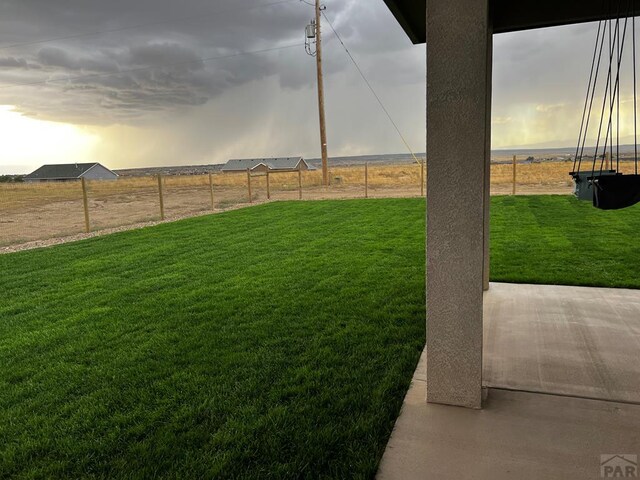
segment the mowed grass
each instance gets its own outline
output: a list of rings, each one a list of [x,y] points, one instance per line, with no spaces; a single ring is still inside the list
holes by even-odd
[[[424,343],[424,201],[378,200],[270,204],[36,251],[0,256],[0,478],[366,478],[374,475]]]
[[[0,478],[370,478],[374,475],[424,343],[424,201],[420,199],[365,200],[276,203],[104,237],[43,250],[0,256],[0,432]],[[639,206],[616,212],[603,212],[567,196],[495,197],[492,201],[492,281],[640,287]]]
[[[524,283],[640,288],[640,204],[624,210],[604,211],[594,208],[590,202],[579,201],[572,196],[502,196],[492,198],[491,225],[491,280],[496,281]]]

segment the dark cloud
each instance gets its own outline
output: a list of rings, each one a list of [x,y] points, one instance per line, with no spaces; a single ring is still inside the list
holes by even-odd
[[[202,69],[204,65],[201,58],[196,50],[177,43],[167,42],[154,43],[134,46],[129,51],[129,60],[132,65],[156,67],[162,67],[166,65],[175,65],[188,70],[193,70]]]
[[[4,0],[0,27],[0,53],[10,54],[0,58],[0,103],[16,104],[21,110],[40,111],[46,117],[68,121],[88,123],[116,122],[144,116],[149,112],[170,112],[175,108],[202,104],[229,89],[270,76],[276,76],[283,88],[295,89],[310,86],[309,61],[302,56],[303,28],[313,14],[313,9],[298,1],[279,2],[275,0],[247,1],[219,0],[215,2],[196,0],[174,2],[151,0],[120,1],[84,0]],[[348,67],[345,57],[334,57],[326,61],[327,76]],[[349,11],[351,2],[330,2],[331,12],[341,25],[340,15]],[[238,54],[290,45],[300,43],[297,53],[294,49],[243,55]],[[365,9],[364,27],[368,29],[373,10],[380,13],[383,4],[376,9]],[[355,41],[355,27],[351,26],[344,33]],[[64,109],[60,110],[60,94],[65,95]],[[104,32],[98,35],[82,35],[90,32]],[[17,83],[23,86],[6,88]]]
[[[317,154],[317,113],[314,60],[306,55],[302,46],[304,28],[314,14],[313,9],[299,1],[249,0],[0,0],[0,104],[15,105],[18,111],[42,119],[91,124],[108,132],[114,125],[127,131],[113,136],[110,154],[122,143],[130,151],[139,137],[147,139],[138,152],[151,151],[147,165],[161,160],[176,163],[174,148],[178,142],[188,164],[200,159],[222,161],[226,155]],[[589,24],[495,36],[494,46],[494,143],[498,146],[571,139],[577,130],[596,26]],[[425,46],[412,46],[382,0],[326,0],[326,13],[416,151],[424,150]],[[326,101],[331,154],[341,154],[401,151],[405,148],[327,24],[324,20]],[[251,54],[239,54],[294,44],[298,47]]]
[[[0,58],[0,68],[26,69],[30,67],[28,63],[25,58],[8,57]]]
[[[44,116],[67,121],[97,123],[134,118],[136,109],[142,118],[149,112],[165,111],[170,115],[173,108],[202,104],[232,88],[273,76],[284,90],[313,87],[312,59],[305,57],[302,47],[304,27],[313,16],[313,8],[297,0],[183,0],[179,2],[151,0],[3,0],[0,21],[0,103],[17,104],[21,110],[41,111]],[[366,63],[368,57],[406,51],[409,44],[382,1],[328,0],[326,13],[350,47]],[[323,21],[326,43],[325,75],[329,76],[352,68],[327,23]],[[401,56],[390,60],[391,70],[378,79],[384,84],[394,71],[408,70],[418,79],[424,67],[420,64],[402,63]],[[299,48],[260,53],[216,60],[214,58],[296,44],[301,44]],[[60,93],[66,95],[64,111],[58,111]],[[6,88],[2,84],[35,84],[30,86]],[[101,32],[98,36],[82,34]]]

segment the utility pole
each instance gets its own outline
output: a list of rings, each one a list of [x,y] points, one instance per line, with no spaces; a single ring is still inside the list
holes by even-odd
[[[316,57],[318,98],[319,112],[320,134],[322,162],[323,186],[328,186],[329,182],[328,173],[328,159],[325,118],[324,97],[323,71],[322,66],[322,49],[321,26],[321,19],[322,11],[325,7],[320,5],[320,0],[315,0],[315,18],[307,28],[307,42],[314,37],[316,45],[315,52],[311,52],[310,45],[307,44],[307,53]]]

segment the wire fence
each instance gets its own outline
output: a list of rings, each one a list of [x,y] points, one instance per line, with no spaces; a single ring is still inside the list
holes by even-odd
[[[214,172],[201,175],[186,175],[123,177],[110,181],[93,180],[64,182],[20,183],[0,183],[0,247],[113,229],[222,211],[267,201],[402,197],[417,197],[425,194],[428,173],[423,163],[349,166],[329,169],[330,187],[323,187],[321,170],[259,174]],[[571,162],[557,162],[492,164],[491,194],[571,194],[572,182],[568,174],[571,169]]]

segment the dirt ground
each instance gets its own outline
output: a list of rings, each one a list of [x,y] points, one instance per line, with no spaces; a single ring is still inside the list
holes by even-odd
[[[63,238],[86,234],[82,190],[79,182],[64,183],[0,185],[0,247],[32,244],[41,245],[42,241],[59,242]],[[115,182],[87,182],[87,199],[91,232],[109,231],[129,226],[144,225],[161,220],[160,199],[157,177],[130,178],[123,177]],[[208,175],[165,177],[163,182],[164,219],[176,219],[250,205],[246,174],[234,175],[215,175],[210,182]],[[270,175],[270,195],[267,199],[267,185],[265,176],[251,178],[252,203],[303,199],[307,200],[365,198],[364,166],[334,168],[330,173],[332,185],[326,188],[321,187],[321,172],[304,172],[302,176],[302,194],[300,198],[298,173]],[[368,198],[417,197],[424,193],[420,183],[427,175],[418,164],[368,167]],[[517,194],[571,194],[572,188],[565,163],[555,164],[518,165]],[[493,165],[491,194],[511,194],[513,174],[512,166]]]
[[[54,238],[63,237],[85,232],[85,223],[83,201],[80,199],[55,201],[33,207],[9,210],[0,210],[0,247]],[[117,195],[88,200],[91,231],[97,231],[141,223],[156,222],[161,219],[159,197],[158,193],[142,193],[138,194]],[[212,210],[210,193],[207,189],[197,188],[190,189],[182,188],[163,192],[165,218],[183,218],[200,214],[225,211],[233,207],[250,205],[247,192],[236,189],[217,190]],[[306,200],[339,199],[364,197],[364,187],[345,186],[328,189],[313,187],[303,191],[302,199]],[[420,196],[420,189],[392,188],[378,189],[370,188],[369,193],[370,198],[389,197]],[[295,190],[272,191],[270,201],[299,200],[299,192]],[[252,203],[260,203],[267,201],[266,191],[254,187],[252,194]]]

